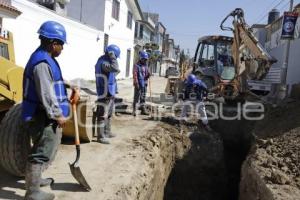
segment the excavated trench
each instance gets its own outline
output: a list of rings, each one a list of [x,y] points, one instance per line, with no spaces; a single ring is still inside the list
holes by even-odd
[[[235,120],[231,121],[223,120],[215,120],[210,123],[214,131],[213,133],[209,133],[193,124],[187,124],[186,126],[191,142],[191,147],[182,159],[176,161],[168,179],[164,191],[164,200],[199,200],[203,199],[208,200],[237,200],[239,197],[239,187],[241,170],[242,164],[248,154],[253,139],[251,133],[253,128],[254,122],[243,120]]]

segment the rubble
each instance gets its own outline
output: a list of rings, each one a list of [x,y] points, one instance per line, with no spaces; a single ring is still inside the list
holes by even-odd
[[[272,110],[266,116],[264,120],[260,122],[255,126],[254,131],[258,138],[256,143],[250,151],[249,155],[243,165],[242,170],[242,176],[240,192],[240,200],[260,199],[265,200],[295,200],[300,198],[300,186],[299,182],[300,178],[300,139],[299,102],[294,102]]]

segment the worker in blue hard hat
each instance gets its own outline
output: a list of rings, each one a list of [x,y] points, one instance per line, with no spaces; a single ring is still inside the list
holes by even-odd
[[[117,45],[111,44],[105,50],[105,54],[100,57],[97,62],[95,66],[96,83],[97,93],[97,109],[96,113],[97,117],[97,131],[98,135],[97,137],[97,141],[104,144],[108,144],[111,142],[107,139],[117,136],[111,132],[111,119],[114,107],[115,96],[117,92],[117,88],[116,75],[120,72],[118,63],[117,58],[119,58],[121,53],[120,49]]]
[[[52,161],[61,141],[62,129],[70,112],[69,107],[69,102],[66,89],[60,67],[56,59],[61,53],[63,46],[66,42],[66,31],[63,25],[54,21],[45,21],[40,27],[38,31],[40,41],[40,45],[32,54],[25,68],[23,80],[23,90],[22,117],[24,121],[24,131],[27,131],[33,143],[33,147],[29,155],[27,164],[25,177],[26,183],[26,190],[25,199],[36,200],[44,199],[45,200],[50,200],[54,199],[54,194],[45,192],[39,189],[42,186],[46,186],[52,184],[54,180],[52,178],[42,179],[41,174],[44,167]],[[79,97],[78,90],[73,89],[73,96]]]
[[[136,107],[138,102],[140,105],[141,110],[141,114],[146,115],[148,114],[146,110],[145,103],[147,88],[148,80],[150,76],[150,72],[148,67],[147,62],[149,58],[149,54],[145,51],[141,51],[140,53],[139,51],[139,61],[134,65],[133,74],[134,95],[133,104],[133,115],[136,116]]]
[[[189,74],[184,83],[185,87],[184,88],[184,105],[182,109],[181,116],[180,116],[182,121],[185,121],[185,119],[187,115],[187,111],[189,107],[192,108],[194,107],[196,112],[200,114],[200,119],[204,127],[207,131],[212,131],[212,129],[210,128],[207,116],[205,107],[204,100],[207,97],[208,91],[206,84],[195,76],[194,74]]]

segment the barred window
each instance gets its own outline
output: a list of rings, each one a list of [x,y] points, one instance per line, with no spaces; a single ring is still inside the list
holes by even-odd
[[[117,0],[113,0],[112,7],[112,17],[117,20],[119,20],[120,5],[120,2]]]

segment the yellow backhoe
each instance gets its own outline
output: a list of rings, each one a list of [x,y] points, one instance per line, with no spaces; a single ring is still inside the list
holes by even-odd
[[[241,8],[237,8],[225,17],[220,26],[222,30],[233,32],[234,37],[220,36],[204,36],[199,39],[194,59],[193,73],[195,74],[206,83],[211,92],[217,97],[223,97],[227,101],[243,101],[249,97],[257,96],[250,91],[247,84],[247,80],[259,80],[265,77],[273,63],[277,61],[263,48],[253,34],[251,28],[246,23],[244,17],[244,13]],[[224,27],[224,23],[228,20],[229,16],[233,18],[233,27]]]

